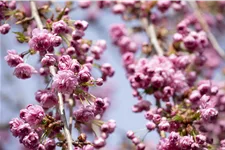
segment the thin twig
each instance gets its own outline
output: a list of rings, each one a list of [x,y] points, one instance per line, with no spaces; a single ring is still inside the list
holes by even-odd
[[[67,122],[66,116],[65,113],[63,100],[62,93],[59,92],[58,94],[59,102],[58,100],[59,106],[59,108],[60,116],[63,122],[64,126],[64,130],[66,137],[68,145],[68,150],[72,150],[72,139],[69,129]],[[48,67],[50,68],[50,71],[53,76],[57,75],[56,74],[55,67],[53,66]]]
[[[69,129],[66,118],[64,107],[62,94],[60,93],[58,93],[59,101],[59,107],[60,115],[64,125],[64,130],[66,137],[68,145],[68,150],[72,150],[72,139]]]
[[[68,150],[72,150],[72,138],[70,133],[69,130],[66,117],[65,113],[63,100],[62,93],[58,93],[59,102],[58,100],[59,106],[59,110],[60,116],[63,122],[64,126],[64,130],[68,145]],[[31,12],[32,10],[32,15],[35,19],[36,22],[39,29],[43,29],[43,25],[42,23],[39,15],[38,12],[35,2],[31,1],[30,0]],[[49,68],[51,73],[53,76],[57,74],[56,73],[54,66],[50,66]]]
[[[158,42],[156,34],[154,25],[151,23],[150,24],[146,18],[143,18],[141,21],[142,25],[146,32],[151,42],[155,49],[158,54],[158,55],[162,56],[163,54],[163,50],[160,46]]]
[[[35,20],[39,29],[43,29],[43,25],[38,12],[36,5],[34,1],[30,1],[30,5],[32,13],[32,18],[33,16]]]
[[[194,11],[194,13],[201,26],[208,36],[208,38],[214,48],[220,56],[224,59],[225,59],[225,52],[220,46],[217,41],[215,37],[210,30],[210,29],[201,12],[201,11],[198,6],[196,2],[197,1],[189,1],[190,6],[191,6]]]
[[[69,116],[70,114],[69,121],[69,129],[70,133],[72,133],[72,129],[73,117],[73,109],[74,101],[71,99],[67,100],[69,101]]]

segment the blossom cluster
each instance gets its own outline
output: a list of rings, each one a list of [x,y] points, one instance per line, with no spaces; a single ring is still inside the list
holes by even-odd
[[[37,127],[42,123],[44,116],[45,118],[45,113],[42,107],[38,105],[29,105],[25,108],[27,109],[22,109],[20,113],[20,118],[15,118],[13,119],[9,122],[11,131],[14,136],[19,138],[19,140],[26,148],[31,149],[36,149],[40,150],[45,149],[55,149],[55,145],[56,147],[54,140],[49,138],[47,139],[41,144],[39,140],[40,140],[41,131],[42,130]]]
[[[42,20],[41,15],[37,13],[38,9],[32,6],[38,7],[34,2],[30,2],[32,10],[36,25],[29,21],[25,22],[28,16],[24,16],[25,20],[16,20],[21,22],[22,26],[28,25],[30,29],[22,32],[17,32],[17,40],[22,43],[27,43],[30,49],[19,54],[14,50],[9,50],[5,60],[10,67],[14,67],[14,75],[20,79],[27,79],[31,78],[33,74],[38,75],[44,78],[46,83],[46,88],[38,90],[35,94],[35,98],[39,105],[30,105],[20,111],[20,118],[16,118],[10,121],[10,130],[15,137],[19,137],[20,142],[28,149],[47,150],[56,149],[56,147],[61,147],[64,149],[76,149],[90,150],[102,148],[106,145],[106,140],[111,133],[113,133],[116,127],[115,120],[103,121],[103,116],[110,104],[108,97],[97,97],[90,93],[90,87],[95,87],[102,86],[106,79],[114,75],[114,70],[109,63],[97,64],[95,61],[100,59],[102,54],[107,48],[105,40],[100,40],[94,41],[84,38],[85,32],[88,27],[88,22],[84,20],[72,20],[68,15],[70,10],[68,5],[66,10],[63,9],[58,12],[57,16],[50,19]],[[32,66],[27,63],[27,59],[38,53],[40,67],[38,68]],[[78,131],[77,139],[70,139],[72,136],[72,127]],[[68,117],[72,118],[68,124],[65,109],[69,106],[70,116]],[[95,68],[102,74],[96,79],[92,72]],[[90,143],[88,133],[95,133],[94,141]],[[8,3],[1,0],[1,7],[8,8]],[[36,22],[37,16],[42,22]]]

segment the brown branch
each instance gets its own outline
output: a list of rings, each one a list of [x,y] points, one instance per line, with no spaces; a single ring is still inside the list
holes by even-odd
[[[225,52],[220,46],[217,41],[215,37],[210,30],[210,29],[202,14],[202,13],[197,4],[196,1],[189,1],[190,6],[191,6],[194,11],[194,13],[201,26],[206,33],[210,42],[219,55],[224,59],[225,59]]]
[[[158,40],[156,34],[154,25],[152,23],[148,23],[150,22],[145,18],[144,17],[141,21],[142,25],[146,32],[150,40],[156,51],[158,55],[162,56],[163,54],[163,50],[160,46],[158,42]]]

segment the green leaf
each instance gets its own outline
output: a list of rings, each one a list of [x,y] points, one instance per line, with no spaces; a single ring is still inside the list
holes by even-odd
[[[65,13],[65,11],[67,7],[65,6],[62,12],[60,12],[57,18],[57,21],[61,20],[61,19]]]
[[[23,33],[19,32],[12,32],[17,35],[16,37],[19,42],[23,43],[24,42],[28,42],[28,39]]]
[[[173,117],[172,120],[175,121],[181,122],[185,119],[181,116],[179,115],[177,115]]]

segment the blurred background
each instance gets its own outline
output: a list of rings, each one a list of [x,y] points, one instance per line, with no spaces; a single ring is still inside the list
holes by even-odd
[[[125,71],[123,68],[121,57],[118,48],[113,45],[109,33],[110,25],[117,23],[124,23],[120,16],[113,15],[111,10],[99,10],[94,7],[84,10],[77,8],[71,12],[69,16],[74,20],[85,20],[89,21],[89,26],[84,37],[95,41],[99,39],[104,39],[107,43],[107,50],[103,53],[102,62],[107,62],[111,64],[115,70],[115,75],[111,78],[109,78],[105,85],[96,90],[93,90],[94,93],[101,95],[110,96],[111,105],[105,117],[106,120],[113,119],[117,121],[117,128],[114,134],[110,135],[109,139],[107,142],[107,149],[123,149],[119,146],[126,140],[126,133],[128,130],[132,130],[136,131],[145,127],[146,120],[144,118],[143,114],[135,114],[130,110],[137,100],[133,98],[130,85],[125,75]],[[19,142],[19,140],[12,136],[8,128],[8,123],[11,119],[19,116],[20,109],[25,107],[29,104],[35,104],[37,103],[35,99],[34,94],[37,90],[45,88],[44,80],[37,75],[32,76],[32,78],[25,80],[20,80],[13,75],[13,69],[8,66],[4,59],[7,54],[7,50],[14,49],[19,53],[28,50],[28,45],[18,43],[13,32],[21,31],[21,29],[12,24],[10,32],[4,36],[0,35],[1,60],[0,77],[1,77],[0,84],[0,89],[1,93],[0,102],[0,150],[6,150],[19,149],[23,149]],[[157,133],[149,133],[146,138],[146,141],[151,144],[159,140]],[[32,65],[37,69],[39,68],[37,55],[29,58],[28,63]],[[139,41],[148,40],[141,37],[136,37]],[[140,130],[140,137],[144,136],[145,132]],[[26,3],[29,5],[29,2],[23,2]]]

